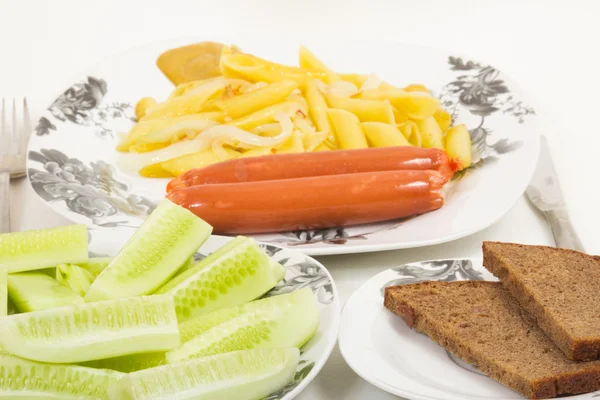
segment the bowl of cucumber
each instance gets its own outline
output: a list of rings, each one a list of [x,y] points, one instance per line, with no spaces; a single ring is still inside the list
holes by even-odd
[[[251,238],[211,236],[211,227],[188,211],[164,199],[140,228],[114,228],[89,231],[82,225],[0,235],[0,366],[0,397],[5,394],[28,398],[127,399],[190,399],[289,400],[296,396],[320,371],[336,343],[339,322],[340,302],[332,277],[319,262],[301,253],[258,242]]]

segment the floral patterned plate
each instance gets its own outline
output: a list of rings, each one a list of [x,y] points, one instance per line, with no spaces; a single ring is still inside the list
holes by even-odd
[[[315,260],[299,252],[284,249],[280,247],[267,244],[260,244],[273,259],[283,265],[287,269],[285,278],[274,288],[265,295],[267,297],[291,292],[307,287],[311,288],[317,299],[320,312],[320,325],[318,330],[310,341],[302,347],[300,363],[293,379],[289,384],[277,392],[270,395],[262,400],[291,400],[309,384],[323,367],[335,345],[338,333],[340,309],[340,302],[336,287],[331,276],[325,267]],[[136,229],[126,228],[110,228],[99,230],[91,230],[89,249],[91,257],[114,256],[134,233]],[[196,260],[200,260],[228,242],[231,238],[212,235],[195,256]]]
[[[424,335],[408,328],[403,320],[383,307],[383,292],[385,287],[427,281],[498,280],[483,267],[481,259],[453,259],[411,263],[387,270],[373,277],[352,294],[344,306],[340,323],[339,346],[343,358],[358,375],[381,389],[410,400],[497,400],[524,399],[521,395],[507,388],[453,355]],[[570,399],[600,399],[600,392],[564,397]]]
[[[205,37],[154,43],[119,54],[89,69],[87,75],[75,78],[72,85],[56,98],[38,122],[30,143],[28,166],[28,178],[35,191],[52,209],[73,221],[84,223],[91,227],[137,227],[165,194],[166,179],[147,179],[119,169],[116,147],[120,134],[134,125],[134,104],[145,95],[163,100],[173,88],[155,65],[156,58],[164,50],[190,42],[210,39],[237,44],[247,51],[283,63],[296,63],[296,52],[302,42],[334,69],[353,72],[376,73],[385,80],[398,85],[420,82],[429,87],[451,113],[456,123],[464,123],[469,128],[473,144],[474,166],[457,176],[448,188],[446,204],[442,209],[410,219],[352,227],[288,232],[255,236],[261,241],[295,249],[311,255],[365,252],[429,245],[453,240],[486,228],[507,213],[524,191],[536,164],[539,142],[535,124],[536,116],[515,83],[494,67],[443,51],[383,41],[348,40],[338,41],[304,38],[296,39],[279,34],[268,37],[249,35],[242,37]]]

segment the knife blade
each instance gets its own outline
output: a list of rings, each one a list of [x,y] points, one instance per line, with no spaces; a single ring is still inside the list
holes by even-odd
[[[537,166],[532,179],[526,190],[526,195],[532,204],[541,211],[549,224],[554,238],[556,247],[571,249],[584,252],[584,248],[573,226],[571,221],[552,159],[546,136],[541,136],[541,141],[540,154]]]

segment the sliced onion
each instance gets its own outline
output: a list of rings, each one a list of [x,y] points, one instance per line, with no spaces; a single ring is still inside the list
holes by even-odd
[[[270,137],[264,137],[227,125],[219,125],[209,128],[191,140],[184,140],[173,144],[167,147],[153,151],[144,153],[122,153],[118,163],[120,167],[126,170],[133,170],[138,171],[143,167],[175,158],[188,154],[195,153],[205,149],[212,145],[216,141],[220,143],[235,143],[236,147],[248,148],[259,147],[273,147],[279,144],[288,138],[292,133],[293,129],[293,125],[290,119],[287,115],[278,113],[274,118],[281,124],[282,132],[276,136]]]
[[[380,87],[383,82],[378,76],[374,74],[369,74],[371,75],[368,75],[367,79],[363,84],[361,87],[360,91],[362,92],[368,90],[376,89]]]
[[[327,87],[327,94],[342,97],[350,97],[357,93],[358,93],[358,88],[353,83],[344,81],[338,81],[330,83]]]

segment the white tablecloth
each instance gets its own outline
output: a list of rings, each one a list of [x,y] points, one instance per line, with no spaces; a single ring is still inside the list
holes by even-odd
[[[277,32],[334,34],[340,38],[346,32],[367,37],[380,37],[450,49],[490,63],[513,77],[532,98],[538,114],[543,117],[542,131],[548,136],[563,188],[576,227],[588,252],[600,254],[600,242],[596,239],[600,220],[598,151],[600,147],[599,104],[596,97],[600,92],[600,60],[597,41],[600,36],[600,9],[595,1],[511,0],[485,1],[324,0],[186,1],[162,1],[0,0],[0,97],[28,96],[34,117],[45,107],[90,64],[113,53],[154,40],[223,32],[242,35],[246,32]],[[407,262],[425,259],[460,257],[479,257],[482,240],[500,240],[534,244],[553,244],[552,237],[541,216],[522,198],[510,213],[494,226],[472,236],[446,244],[415,249],[366,254],[318,257],[334,276],[343,302],[367,279],[380,271]],[[320,374],[297,399],[304,400],[349,399],[389,400],[395,397],[373,387],[352,372],[336,349]],[[25,181],[12,183],[12,230],[23,230],[61,225],[69,222],[44,206]]]

